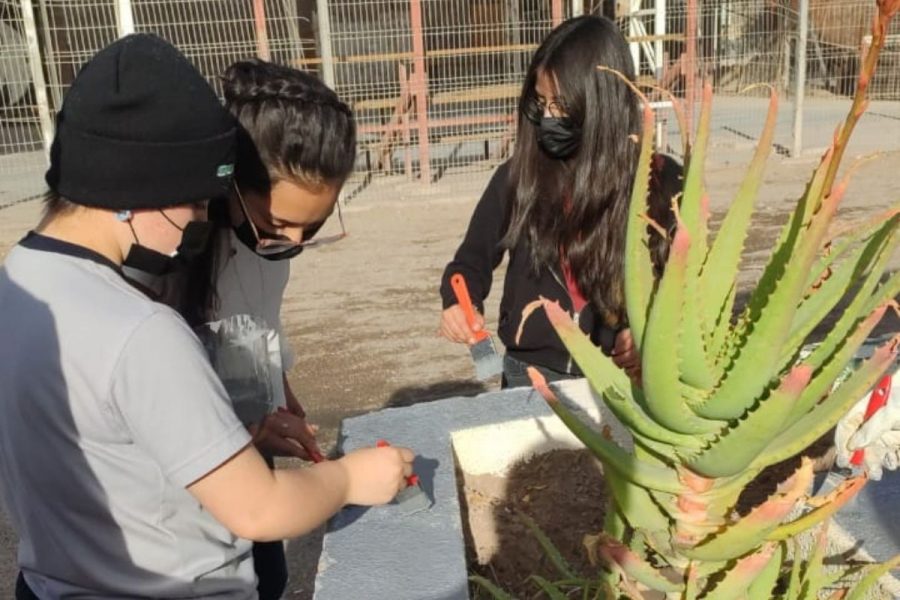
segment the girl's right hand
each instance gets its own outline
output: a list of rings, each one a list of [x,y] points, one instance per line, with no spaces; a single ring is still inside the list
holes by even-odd
[[[415,456],[411,449],[402,447],[389,446],[383,447],[359,449],[344,456],[338,462],[342,463],[348,474],[346,504],[370,506],[388,503],[407,485],[406,478],[412,475],[412,464]]]
[[[474,310],[475,320],[474,328],[470,328],[464,313],[459,304],[455,304],[444,310],[442,314],[439,334],[453,342],[471,345],[476,342],[474,333],[483,329],[484,325],[484,317],[478,312]]]

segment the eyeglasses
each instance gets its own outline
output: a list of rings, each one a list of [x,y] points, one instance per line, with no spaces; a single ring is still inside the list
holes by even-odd
[[[344,223],[341,210],[340,202],[336,202],[338,218],[342,233],[317,238],[307,239],[297,242],[281,237],[272,237],[261,234],[259,229],[250,216],[247,206],[238,187],[235,182],[234,188],[245,218],[248,222],[257,242],[256,252],[262,256],[270,256],[287,252],[322,246],[342,240],[348,235]],[[314,236],[321,225],[308,229],[310,237]],[[304,238],[307,231],[304,231]]]
[[[547,112],[556,117],[564,117],[568,114],[563,104],[557,100],[552,100],[548,102],[533,96],[526,101],[523,115],[534,124],[539,125],[542,119]]]

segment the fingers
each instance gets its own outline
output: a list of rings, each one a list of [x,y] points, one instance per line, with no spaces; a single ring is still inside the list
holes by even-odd
[[[275,413],[267,416],[263,423],[263,429],[267,432],[267,436],[278,441],[273,444],[280,456],[295,456],[309,460],[313,459],[322,460],[322,452],[315,438],[315,426],[309,425],[306,420],[284,409],[280,409]]]
[[[468,323],[462,310],[457,304],[444,310],[442,314],[440,330],[439,331],[440,335],[454,342],[471,344],[475,343],[474,331],[482,329],[484,325],[484,321],[483,316],[476,312],[476,317],[475,330],[470,329]]]
[[[865,465],[866,471],[870,479],[876,481],[880,481],[883,474],[883,470],[880,453],[872,452],[866,452],[864,463]]]
[[[880,419],[878,412],[865,423],[860,428],[850,439],[848,445],[850,449],[863,448],[869,446],[881,438],[890,428],[890,423],[885,419]]]

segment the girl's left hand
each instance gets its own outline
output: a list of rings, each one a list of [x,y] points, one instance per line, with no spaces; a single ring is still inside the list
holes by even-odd
[[[315,439],[315,435],[318,430],[318,426],[307,423],[306,419],[284,409],[280,409],[274,413],[267,415],[261,424],[250,426],[250,431],[253,436],[253,442],[260,451],[265,454],[280,456],[291,456],[310,461],[319,462],[323,459]]]
[[[641,386],[641,358],[634,344],[634,341],[630,329],[627,328],[622,330],[617,334],[613,350],[611,354],[611,358],[616,365],[623,369],[635,385]]]

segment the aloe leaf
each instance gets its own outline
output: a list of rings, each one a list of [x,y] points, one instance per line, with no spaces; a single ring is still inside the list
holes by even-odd
[[[827,544],[827,523],[820,528],[820,530],[817,535],[812,554],[806,564],[803,575],[803,584],[801,588],[801,598],[804,600],[816,600],[826,578],[823,569],[823,562]]]
[[[610,490],[627,523],[636,531],[667,531],[670,525],[669,520],[652,498],[647,490],[629,483],[625,478],[610,470],[604,475]]]
[[[872,356],[868,359],[820,404],[782,432],[771,444],[765,453],[761,454],[753,466],[759,469],[780,462],[797,454],[831,429],[852,406],[884,373],[897,357],[896,338],[876,349]]]
[[[559,551],[532,518],[519,510],[518,516],[527,527],[541,547],[545,555],[562,577],[571,579],[577,577],[571,567]]]
[[[893,274],[883,283],[870,293],[871,287],[879,281],[876,273],[871,273],[860,289],[826,337],[804,361],[816,368],[831,360],[836,348],[843,348],[845,344],[845,339],[857,339],[859,330],[867,323],[871,324],[866,334],[877,325],[878,321],[870,323],[871,315],[885,308],[900,292],[900,271]],[[844,363],[850,360],[847,358]]]
[[[496,600],[516,600],[513,596],[505,592],[489,580],[481,576],[470,576],[469,580],[479,586],[492,596]]]
[[[728,571],[723,579],[716,584],[714,589],[703,596],[704,600],[731,600],[744,597],[756,579],[768,566],[778,547],[774,544],[766,544],[759,551],[739,559],[733,568]]]
[[[726,335],[734,306],[734,284],[738,272],[741,256],[766,163],[771,151],[778,111],[778,94],[772,90],[766,120],[756,150],[744,179],[718,231],[702,270],[701,288],[707,307],[718,311],[709,315],[716,320],[705,324],[706,331],[713,332],[709,349],[712,355],[720,351]]]
[[[692,559],[720,561],[733,559],[743,555],[759,546],[790,512],[812,482],[812,462],[804,458],[801,466],[783,485],[785,491],[778,491],[744,517],[714,534],[707,540],[694,547],[681,549],[682,554]]]
[[[835,489],[827,495],[814,497],[810,502],[814,502],[816,507],[802,516],[777,528],[766,538],[770,541],[777,541],[791,538],[821,523],[826,521],[845,505],[860,491],[867,481],[866,477],[854,477],[844,481]]]
[[[897,234],[897,225],[900,221],[899,216],[885,223],[882,228],[871,237],[867,243],[854,251],[838,266],[827,280],[822,283],[821,287],[805,300],[798,309],[785,347],[791,349],[782,358],[783,363],[789,361],[793,353],[813,330],[854,286],[858,287],[850,303],[844,310],[842,316],[831,330],[832,342],[847,334],[854,322],[865,308],[884,271],[885,266],[896,248],[900,238]],[[812,358],[813,365],[828,350],[827,346]]]
[[[707,253],[708,221],[709,216],[708,201],[703,182],[706,155],[708,147],[712,106],[712,87],[708,82],[704,87],[696,144],[692,146],[688,160],[680,212],[681,222],[687,231],[690,242],[688,250],[684,282],[682,286],[682,322],[680,326],[680,352],[677,356],[682,380],[689,385],[705,390],[711,389],[718,379],[712,369],[706,347],[707,322],[700,317],[707,300],[699,287],[700,270]]]
[[[801,548],[798,539],[794,537],[792,545],[792,565],[788,582],[788,587],[783,597],[783,600],[798,600],[801,586],[802,562],[800,558]],[[783,548],[786,545],[782,544]]]
[[[890,559],[890,560],[868,569],[863,577],[852,589],[846,600],[864,600],[870,588],[876,584],[879,578],[894,569],[900,567],[900,554]]]
[[[529,366],[528,373],[536,390],[540,393],[550,407],[577,438],[608,467],[616,471],[626,479],[645,488],[675,493],[680,489],[680,483],[672,470],[650,465],[636,460],[615,443],[607,439],[564,406],[549,387],[544,378],[535,368]]]
[[[608,537],[602,539],[598,551],[607,563],[620,569],[630,578],[654,590],[670,593],[682,591],[684,586],[680,583],[671,581],[651,565],[627,547],[617,540]]]
[[[777,582],[785,556],[785,551],[783,546],[779,544],[773,553],[769,561],[750,586],[747,591],[747,600],[770,600],[774,597],[773,590]]]
[[[599,394],[611,387],[617,392],[621,398],[627,399],[633,397],[631,382],[626,373],[598,348],[591,341],[572,319],[570,315],[560,307],[558,303],[543,300],[542,305],[550,322],[576,363],[582,371],[594,390]]]
[[[656,422],[669,429],[682,434],[706,434],[720,429],[724,423],[699,418],[686,406],[681,397],[681,386],[678,370],[671,364],[680,354],[679,342],[688,251],[690,242],[687,230],[680,223],[675,234],[666,268],[650,310],[642,355],[643,380],[647,412]]]
[[[759,455],[779,432],[797,400],[809,382],[813,369],[801,364],[795,367],[786,375],[778,389],[774,391],[753,410],[726,430],[722,435],[711,443],[709,449],[702,452],[688,463],[689,468],[702,475],[713,478],[728,477],[740,473],[756,460]]]
[[[886,224],[900,213],[900,206],[882,214],[877,220],[860,224],[858,228],[853,229],[851,235],[842,236],[836,245],[829,241],[825,247],[825,251],[810,271],[806,286],[809,290],[818,282],[822,280],[829,274],[831,266],[845,257],[850,250],[866,243],[883,228]]]
[[[536,575],[531,575],[529,578],[537,584],[550,600],[568,600],[567,595],[558,587],[543,577]]]
[[[704,438],[676,433],[660,425],[651,419],[640,406],[624,397],[611,386],[602,392],[606,404],[615,417],[633,433],[655,441],[683,448],[699,450],[704,446]]]
[[[697,600],[700,591],[699,586],[699,579],[695,563],[691,563],[686,571],[685,584],[685,588],[680,600]]]
[[[710,130],[712,107],[712,85],[707,81],[704,86],[695,144],[691,145],[686,167],[684,187],[680,210],[681,218],[689,234],[692,244],[688,252],[689,271],[694,275],[699,273],[702,261],[706,257],[707,247],[707,231],[708,209],[703,180]]]
[[[795,406],[790,422],[796,423],[798,417],[807,413],[820,402],[823,397],[833,388],[834,383],[854,357],[858,350],[883,317],[889,305],[881,305],[859,322],[851,335],[838,341],[831,339],[831,335],[803,361],[818,370],[810,383]],[[830,355],[824,355],[822,348],[835,348],[838,343],[842,344]]]
[[[649,190],[650,172],[655,121],[653,110],[649,106],[645,106],[643,116],[643,129],[640,155],[634,180],[627,224],[625,256],[625,288],[626,310],[636,346],[639,352],[643,343],[643,336],[654,280],[647,238],[647,228],[641,216],[647,211],[647,201]]]
[[[790,257],[787,268],[773,290],[765,307],[748,333],[745,343],[737,352],[754,360],[736,360],[712,400],[696,411],[706,418],[734,418],[749,407],[767,386],[769,381],[782,366],[781,353],[806,282],[806,275],[822,238],[843,194],[844,187],[840,186],[824,200]]]
[[[900,220],[900,216],[885,223],[881,229],[864,245],[853,251],[810,296],[801,303],[796,315],[786,347],[798,347],[820,321],[830,312],[852,287],[865,277],[866,281],[857,297],[866,297],[874,290],[886,263],[898,243],[897,225]]]

